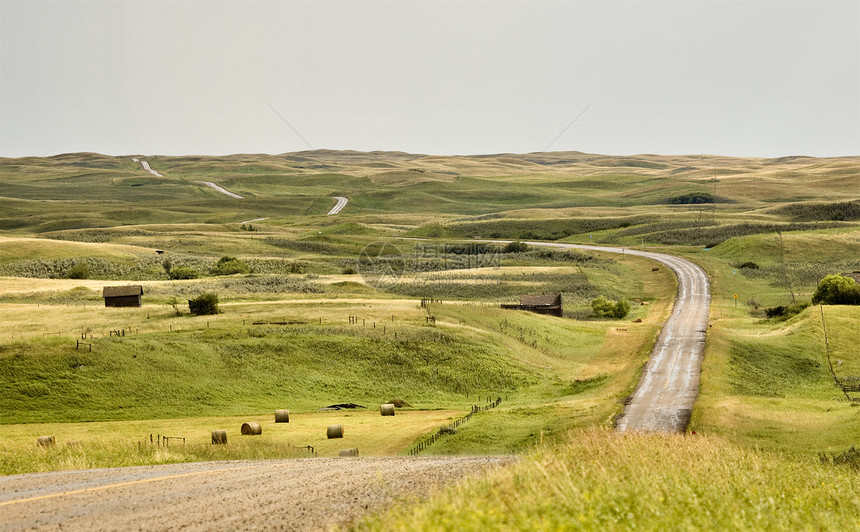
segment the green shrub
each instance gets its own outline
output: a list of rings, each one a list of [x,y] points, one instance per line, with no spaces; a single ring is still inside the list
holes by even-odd
[[[748,261],[739,265],[738,268],[745,269],[754,269],[756,270],[760,268],[758,264],[754,262]]]
[[[206,293],[188,301],[191,314],[198,315],[209,315],[218,314],[221,312],[218,306],[218,295],[215,293]]]
[[[88,264],[85,262],[79,262],[68,270],[66,277],[70,279],[86,279],[89,277],[90,273]]]
[[[249,273],[250,269],[248,265],[243,261],[235,257],[223,256],[225,257],[220,258],[214,267],[212,268],[211,273],[215,275],[222,275],[245,274]]]
[[[853,201],[849,202],[823,203],[799,203],[787,205],[772,211],[773,213],[789,215],[793,220],[800,221],[849,221],[860,220],[860,201]]]
[[[808,307],[810,303],[797,303],[791,305],[766,308],[765,313],[766,317],[770,319],[786,320],[798,314]]]
[[[860,288],[853,278],[840,275],[829,275],[820,281],[817,288],[812,297],[812,304],[851,305],[860,305]]]
[[[709,204],[714,203],[714,197],[712,194],[704,192],[694,192],[667,199],[669,204]]]
[[[529,247],[526,243],[519,241],[513,241],[504,246],[502,250],[503,253],[522,253],[528,251]]]
[[[629,312],[631,307],[629,302],[625,299],[622,299],[616,302],[609,300],[601,295],[591,301],[591,304],[594,315],[599,318],[608,318],[623,319]]]
[[[621,319],[627,316],[630,311],[631,307],[630,303],[625,299],[621,299],[616,303],[614,317],[617,319]]]
[[[195,270],[191,268],[184,266],[178,266],[171,269],[168,275],[171,280],[194,279],[199,278],[199,273]]]

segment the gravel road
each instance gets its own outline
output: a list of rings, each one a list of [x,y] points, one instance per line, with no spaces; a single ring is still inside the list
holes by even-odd
[[[132,162],[140,162],[143,168],[148,172],[154,176],[159,177],[164,177],[164,176],[155,170],[151,168],[148,162],[143,160],[140,160],[135,158]]]
[[[233,193],[217,184],[212,182],[206,181],[197,181],[197,182],[205,185],[215,190],[233,198],[240,199],[244,199],[244,197],[240,195]]]
[[[377,458],[317,458],[288,460],[215,462],[45,473],[0,477],[0,531],[39,530],[317,530],[348,523],[366,512],[385,508],[391,502],[404,496],[424,497],[435,487],[452,483],[470,474],[513,461],[511,457],[383,457]]]
[[[663,328],[639,383],[623,413],[615,424],[618,431],[685,432],[697,394],[700,372],[708,323],[710,298],[709,280],[704,270],[689,260],[666,254],[609,247],[529,242],[529,244],[567,249],[580,249],[629,254],[649,258],[664,264],[675,272],[678,280],[678,289],[672,313]]]
[[[336,215],[346,206],[348,202],[348,198],[344,197],[334,197],[337,201],[335,206],[326,214],[329,215]]]

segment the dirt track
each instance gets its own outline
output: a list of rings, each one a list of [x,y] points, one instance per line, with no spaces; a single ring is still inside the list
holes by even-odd
[[[434,487],[449,484],[465,476],[513,460],[506,457],[437,457],[419,458],[391,457],[387,458],[330,458],[265,461],[212,462],[21,475],[0,478],[0,531],[25,530],[236,530],[318,530],[349,522],[369,510],[381,509],[396,499],[405,496],[425,496]]]

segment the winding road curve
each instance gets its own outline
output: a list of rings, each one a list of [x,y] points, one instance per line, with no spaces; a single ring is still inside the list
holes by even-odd
[[[221,193],[234,198],[239,199],[244,199],[244,197],[240,195],[233,193],[217,184],[212,182],[206,181],[197,181],[197,182],[205,185]]]
[[[134,157],[133,162],[140,162],[143,168],[148,172],[154,176],[159,177],[164,177],[164,176],[155,170],[151,168],[151,167],[147,161],[135,158]]]
[[[336,215],[346,206],[348,202],[348,198],[344,197],[334,197],[337,201],[336,205],[326,214],[329,215]]]
[[[198,182],[212,188],[217,191],[228,196],[238,199],[244,199],[244,197],[234,193],[212,182],[206,181],[196,181]],[[164,176],[152,168],[147,161],[136,158],[132,158],[133,162],[140,162],[143,168],[152,175],[158,177],[164,177]]]
[[[660,253],[609,247],[535,242],[527,242],[531,245],[568,249],[579,249],[626,254],[644,257],[660,262],[674,271],[678,280],[678,291],[671,315],[664,326],[637,387],[616,424],[617,431],[670,432],[682,432],[686,430],[697,394],[709,314],[710,292],[708,276],[702,268],[687,259]]]

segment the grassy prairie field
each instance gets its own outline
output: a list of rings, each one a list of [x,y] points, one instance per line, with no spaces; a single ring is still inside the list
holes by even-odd
[[[860,378],[860,315],[856,306],[809,307],[786,319],[766,317],[775,308],[808,303],[821,277],[860,270],[860,157],[759,159],[716,156],[607,156],[575,152],[444,157],[418,154],[317,151],[286,154],[209,157],[141,157],[165,177],[152,176],[130,158],[85,154],[0,160],[0,426],[3,473],[216,459],[298,456],[311,444],[323,456],[354,446],[363,454],[399,454],[472,408],[503,399],[424,450],[425,454],[522,453],[519,464],[356,526],[379,529],[734,528],[837,528],[857,523],[857,461],[850,452],[860,428],[860,393],[843,391],[834,380]],[[640,248],[685,256],[706,268],[712,284],[712,305],[699,395],[687,436],[617,435],[608,432],[637,380],[671,304],[675,278],[642,258],[585,252],[506,248],[487,239],[587,243]],[[522,294],[561,293],[566,306],[562,318],[499,309]],[[101,298],[102,287],[129,283],[144,286],[143,308],[106,309]],[[631,313],[621,320],[594,319],[589,302],[598,295],[633,301]],[[222,314],[190,317],[186,300],[211,291],[219,295]],[[187,446],[168,448],[140,443],[150,433],[189,437]],[[397,396],[411,403],[392,420],[378,416],[377,405]],[[326,424],[342,415],[348,438],[332,443],[322,437]],[[244,420],[265,421],[262,437],[233,437]],[[368,412],[319,412],[320,407],[345,401],[369,406]],[[284,428],[268,422],[275,408],[290,408],[297,421]],[[224,274],[217,269],[221,257],[237,257],[248,273]],[[231,430],[230,445],[216,448],[206,443],[213,427]],[[36,449],[35,438],[52,432],[60,442],[54,449]],[[199,183],[209,180],[245,197],[236,200]],[[338,216],[326,216],[338,195],[350,200]],[[75,349],[77,339],[92,345],[92,352]],[[178,271],[193,272],[193,279],[172,279]],[[822,313],[830,344],[825,350]]]
[[[140,465],[169,462],[321,456],[337,456],[341,449],[358,448],[363,455],[374,456],[399,454],[421,435],[462,415],[462,411],[450,410],[415,411],[407,409],[398,411],[395,416],[382,417],[377,409],[370,410],[292,413],[289,423],[275,423],[273,413],[255,413],[242,416],[75,423],[37,423],[4,425],[0,474],[12,474],[27,471],[42,471]],[[242,436],[240,429],[244,422],[258,421],[262,428],[262,434],[257,436]],[[57,446],[46,450],[35,447],[33,442],[41,435],[55,435]],[[211,430],[227,430],[227,445],[211,446]],[[326,426],[340,424],[344,430],[343,439],[326,438]],[[161,436],[172,438],[166,443],[158,444]]]
[[[404,397],[417,409],[451,408],[463,414],[487,397],[505,397],[499,410],[476,415],[470,425],[430,452],[513,452],[534,444],[537,433],[561,437],[568,427],[610,423],[619,410],[619,400],[629,392],[666,313],[672,286],[668,272],[651,273],[645,260],[632,257],[615,266],[624,271],[650,271],[644,282],[622,288],[655,304],[636,308],[633,316],[644,319],[641,323],[569,320],[501,310],[494,305],[462,301],[434,303],[429,310],[421,308],[418,300],[369,297],[263,300],[225,303],[221,315],[200,317],[180,316],[170,307],[150,305],[131,309],[106,309],[95,304],[1,304],[0,312],[21,337],[2,346],[4,389],[2,420],[8,429],[27,430],[30,445],[44,422],[69,421],[72,433],[92,430],[94,421],[126,420],[132,424],[157,424],[159,419],[266,414],[285,405],[296,412],[309,413],[322,406],[347,401],[374,406],[393,397]],[[551,283],[554,269],[565,275],[566,267],[544,268],[540,279]],[[74,349],[83,330],[93,352]],[[360,448],[372,453],[384,451],[359,436]],[[494,427],[508,432],[504,439],[481,436]],[[432,427],[420,426],[404,441],[414,441]],[[385,453],[405,451],[408,445],[387,446]],[[513,267],[512,276],[530,273],[529,268]],[[436,317],[434,327],[425,322],[428,311]],[[113,436],[121,441],[129,435],[122,429]],[[198,437],[208,434],[190,422]],[[348,316],[357,316],[357,322],[349,325]],[[123,329],[123,337],[111,332]]]

